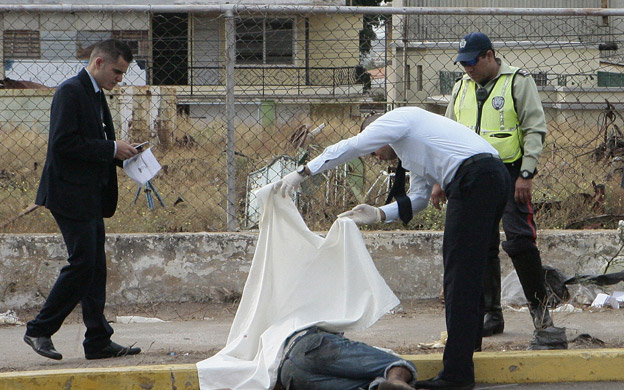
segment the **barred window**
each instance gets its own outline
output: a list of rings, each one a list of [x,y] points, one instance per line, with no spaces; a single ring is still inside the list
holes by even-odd
[[[548,76],[546,72],[539,71],[541,72],[533,73],[531,74],[537,86],[547,86],[548,84]]]
[[[236,31],[236,62],[239,64],[293,64],[293,42],[294,36],[293,32],[294,22],[294,18],[250,18],[237,20]]]
[[[31,30],[4,30],[4,57],[8,59],[39,59],[41,56],[40,41],[40,35],[39,31]]]
[[[452,93],[453,86],[454,86],[458,78],[461,78],[465,72],[459,71],[439,71],[440,94],[444,95],[448,95]]]
[[[126,42],[131,48],[132,52],[136,59],[144,59],[148,57],[149,49],[148,35],[148,31],[142,30],[117,30],[112,32],[112,38],[118,39]]]
[[[108,39],[112,38],[110,31],[76,31],[76,58],[82,60],[87,60],[89,59],[94,46],[99,42]]]
[[[112,38],[119,39],[125,41],[130,47],[134,56],[138,59],[143,59],[147,58],[149,50],[148,32],[143,30],[116,30],[112,31],[78,31],[76,37],[76,43],[77,49],[76,58],[88,60],[95,44],[101,41]]]

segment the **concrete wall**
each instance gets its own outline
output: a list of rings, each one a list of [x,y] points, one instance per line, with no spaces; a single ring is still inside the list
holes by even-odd
[[[192,234],[112,234],[107,237],[108,275],[108,304],[200,301],[230,301],[241,295],[251,263],[257,237],[256,233],[197,233]],[[364,232],[365,241],[380,272],[400,299],[429,298],[437,297],[441,291],[442,269],[442,232],[397,231],[393,232]],[[60,235],[0,235],[0,312],[10,309],[26,308],[41,305],[49,292],[60,270],[66,263],[66,251]],[[568,274],[597,273],[605,260],[614,257],[620,246],[617,231],[542,231],[538,237],[544,263],[556,267]],[[503,255],[503,276],[511,271],[511,261]]]

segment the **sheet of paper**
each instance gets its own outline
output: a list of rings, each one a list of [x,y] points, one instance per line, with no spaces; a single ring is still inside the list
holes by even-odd
[[[150,148],[129,159],[123,161],[123,166],[124,170],[129,177],[138,184],[142,186],[148,181],[152,179],[157,173],[162,168],[153,154]]]

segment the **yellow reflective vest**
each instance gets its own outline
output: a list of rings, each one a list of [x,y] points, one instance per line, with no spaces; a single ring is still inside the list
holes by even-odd
[[[510,163],[515,161],[522,157],[522,132],[519,127],[519,122],[512,95],[512,86],[513,80],[519,68],[512,67],[513,73],[501,75],[487,97],[482,108],[480,128],[477,128],[478,106],[476,95],[476,83],[465,75],[462,80],[462,84],[455,99],[454,110],[457,121],[478,132],[484,138],[498,151],[503,162]]]

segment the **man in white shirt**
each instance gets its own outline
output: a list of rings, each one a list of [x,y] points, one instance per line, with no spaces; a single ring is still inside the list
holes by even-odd
[[[347,162],[354,158],[372,153],[382,160],[400,159],[404,168],[410,171],[410,188],[407,194],[412,212],[416,213],[427,207],[434,184],[440,184],[448,198],[443,246],[445,304],[448,339],[443,358],[444,368],[434,379],[416,382],[416,388],[441,389],[474,389],[473,352],[481,348],[481,331],[483,323],[483,310],[482,281],[489,248],[499,245],[499,224],[507,198],[510,178],[496,150],[484,139],[457,122],[416,107],[401,107],[385,114],[368,125],[360,134],[327,147],[319,156],[275,184],[275,189],[281,191],[283,196],[295,190],[307,176],[317,174]],[[369,224],[395,220],[406,211],[400,210],[397,201],[380,207],[362,204],[338,216],[351,218],[358,224]]]

